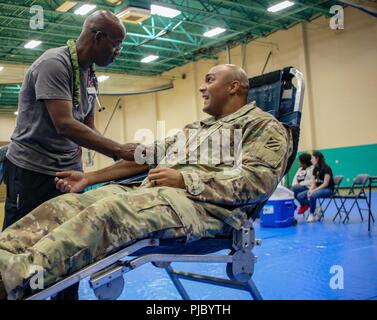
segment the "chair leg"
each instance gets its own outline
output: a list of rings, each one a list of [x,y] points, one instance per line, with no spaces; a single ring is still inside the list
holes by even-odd
[[[323,215],[325,213],[328,208],[330,204],[333,200],[334,199],[330,198],[324,210],[323,211]]]
[[[368,213],[368,220],[369,218],[369,214],[370,216],[370,217],[373,223],[375,222],[374,215],[373,217],[372,211],[369,211],[369,201],[372,201],[369,199],[368,201],[368,198],[364,199],[366,200]]]
[[[345,222],[350,220],[349,217],[350,214],[354,206],[355,202],[356,201],[354,201],[348,211],[345,206],[346,200],[344,202],[344,210],[346,215],[343,221],[344,224],[347,223]]]
[[[320,216],[318,220],[320,222],[323,218],[324,220],[324,217],[325,213],[328,208],[330,204],[333,199],[331,198],[329,198],[327,204],[324,209],[322,209],[322,205],[325,201],[326,198],[323,198],[325,199],[321,202],[323,203],[320,203],[321,211]]]
[[[173,273],[175,272],[174,271],[170,265],[165,268],[165,269],[173,283],[178,292],[181,296],[183,300],[191,300],[187,292],[184,288],[177,275]]]
[[[255,284],[253,280],[251,278],[245,285],[248,290],[252,296],[254,300],[263,300],[263,298],[261,294]]]
[[[337,209],[337,212],[333,219],[333,221],[334,223],[336,219],[339,214],[340,222],[342,218],[341,213],[341,209],[343,205],[342,201],[343,202],[342,198],[341,200],[340,198],[341,203],[340,207],[339,207],[337,202],[335,198],[334,201],[334,202]]]
[[[344,218],[343,223],[345,223],[347,219],[349,222],[349,216],[356,202],[357,204],[357,202],[355,199],[354,201],[352,204],[352,205],[348,211],[345,209],[346,215],[345,220]]]
[[[355,200],[357,207],[358,208],[361,219],[362,222],[364,220],[363,217],[361,209],[357,200]]]

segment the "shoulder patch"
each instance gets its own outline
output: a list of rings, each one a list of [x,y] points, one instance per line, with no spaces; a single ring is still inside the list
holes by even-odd
[[[264,147],[266,148],[273,151],[278,151],[280,149],[281,145],[281,141],[273,137],[271,137],[265,142]]]

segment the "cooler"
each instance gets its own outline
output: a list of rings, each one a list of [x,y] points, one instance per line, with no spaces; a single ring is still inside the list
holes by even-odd
[[[294,193],[286,187],[279,185],[276,190],[266,203],[260,215],[260,225],[263,227],[276,227],[276,228],[292,226],[297,223],[294,217]]]

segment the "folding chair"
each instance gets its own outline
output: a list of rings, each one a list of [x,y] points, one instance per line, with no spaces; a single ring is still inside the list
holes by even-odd
[[[347,195],[340,195],[334,196],[334,201],[337,208],[337,212],[333,219],[334,222],[339,214],[340,219],[341,221],[341,212],[344,212],[346,215],[342,223],[346,223],[346,221],[349,221],[349,215],[356,204],[362,222],[364,220],[363,218],[362,211],[369,211],[369,208],[361,208],[358,201],[365,200],[368,207],[369,201],[366,192],[367,183],[368,179],[368,174],[359,174],[353,179],[353,183]],[[345,205],[348,200],[353,200],[351,207],[347,210]],[[340,199],[340,206],[338,206],[336,199]],[[374,218],[372,216],[373,220],[374,222]]]
[[[73,274],[43,290],[28,297],[28,300],[44,299],[89,276],[89,283],[98,299],[115,299],[119,297],[124,287],[123,275],[146,263],[150,262],[157,267],[165,269],[180,295],[184,299],[190,298],[180,281],[181,278],[193,281],[244,290],[250,293],[254,299],[263,299],[252,279],[256,258],[252,252],[253,247],[260,244],[260,240],[255,239],[255,232],[253,226],[253,222],[265,204],[260,202],[249,215],[249,220],[244,223],[240,230],[233,230],[231,236],[218,238],[206,238],[186,244],[178,239],[172,240],[146,239],[136,242]],[[303,75],[297,70],[291,67],[287,68],[249,79],[250,85],[249,101],[256,100],[259,107],[272,113],[280,121],[291,130],[294,142],[293,152],[288,162],[286,173],[289,170],[296,156],[299,138],[301,113],[303,100],[304,86]],[[226,272],[229,279],[218,278],[205,275],[176,271],[170,265],[174,262],[216,263],[226,263]],[[121,184],[136,183],[143,179],[143,175],[124,180]],[[213,254],[224,249],[230,252],[226,255]],[[297,88],[292,82],[293,77],[297,79]],[[124,259],[130,256],[134,257],[128,261]]]
[[[318,221],[321,221],[324,217],[324,215],[326,211],[331,203],[332,202],[336,200],[333,198],[340,195],[339,191],[340,187],[340,185],[344,177],[345,176],[339,175],[338,175],[334,177],[334,192],[330,197],[324,198],[320,198],[319,201],[319,205],[321,209],[321,213],[319,218]],[[323,209],[322,205],[323,206],[326,200],[328,200],[328,201],[324,209]]]

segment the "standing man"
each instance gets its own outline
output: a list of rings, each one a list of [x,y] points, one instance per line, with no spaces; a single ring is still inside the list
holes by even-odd
[[[106,66],[113,62],[121,50],[121,44],[126,34],[124,26],[116,16],[107,11],[97,11],[85,19],[82,31],[77,41],[69,40],[66,46],[47,50],[30,67],[25,77],[19,97],[17,124],[12,136],[6,157],[6,174],[7,192],[4,228],[8,227],[43,202],[60,194],[55,187],[54,178],[56,172],[64,170],[77,170],[82,171],[81,146],[95,150],[110,157],[133,160],[133,144],[122,145],[100,135],[95,129],[94,120],[95,92],[93,71],[92,67],[94,63],[100,66]]]
[[[69,40],[66,46],[47,50],[31,65],[26,74],[19,96],[17,123],[6,155],[5,168],[5,181],[7,188],[4,229],[10,226],[42,203],[61,194],[55,187],[54,178],[56,172],[64,170],[77,170],[82,171],[81,146],[92,149],[115,159],[133,159],[135,144],[122,145],[104,137],[97,132],[94,125],[94,112],[96,88],[96,80],[93,68],[94,64],[104,67],[112,63],[121,51],[121,45],[126,35],[125,27],[114,14],[104,11],[97,11],[85,19],[82,31],[77,41]]]

